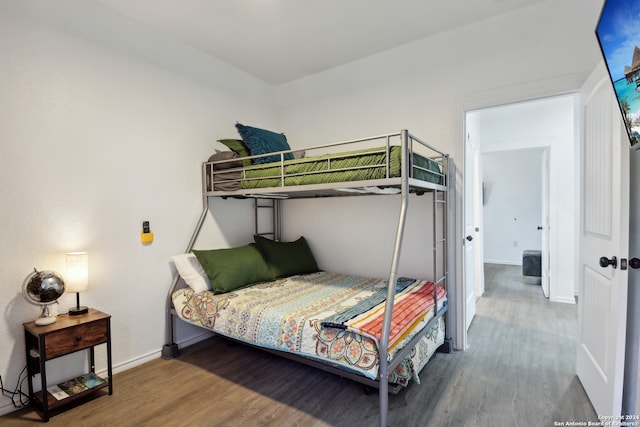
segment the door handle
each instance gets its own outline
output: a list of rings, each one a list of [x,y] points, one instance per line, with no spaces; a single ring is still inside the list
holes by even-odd
[[[634,257],[629,260],[629,264],[631,268],[636,269],[640,268],[640,259]]]
[[[466,240],[470,242],[474,239],[473,238],[471,235],[467,235],[469,236],[466,236]]]
[[[617,257],[613,256],[610,260],[606,257],[602,257],[599,259],[599,263],[601,267],[605,268],[611,265],[614,269],[617,268]]]

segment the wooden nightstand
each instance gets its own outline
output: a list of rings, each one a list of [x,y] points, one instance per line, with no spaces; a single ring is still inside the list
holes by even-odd
[[[41,414],[43,421],[49,421],[50,411],[56,410],[90,395],[108,386],[108,395],[113,394],[110,320],[111,316],[94,309],[90,309],[87,314],[74,316],[64,315],[59,315],[56,322],[49,325],[39,326],[32,322],[24,323],[26,358],[30,402]],[[82,350],[88,350],[90,373],[95,374],[95,361],[94,346],[106,343],[108,369],[107,378],[99,379],[97,385],[59,400],[47,391],[46,361]],[[40,373],[42,387],[41,391],[33,393],[33,375]]]

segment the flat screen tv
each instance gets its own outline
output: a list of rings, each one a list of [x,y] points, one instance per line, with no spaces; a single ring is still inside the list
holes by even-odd
[[[614,89],[630,142],[632,147],[639,148],[640,134],[640,0],[606,0],[604,4],[596,30],[596,34]]]

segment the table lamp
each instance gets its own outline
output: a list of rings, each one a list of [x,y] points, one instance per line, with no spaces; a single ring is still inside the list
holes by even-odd
[[[88,306],[80,306],[79,292],[86,291],[88,288],[88,252],[72,252],[66,254],[66,270],[67,268],[65,284],[66,291],[71,292],[76,292],[76,306],[69,309],[69,315],[80,315],[88,312]]]

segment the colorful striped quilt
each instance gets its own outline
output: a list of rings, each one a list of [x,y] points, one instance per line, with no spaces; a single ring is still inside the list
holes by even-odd
[[[403,286],[402,280],[408,279],[400,279],[397,292],[394,301],[394,307],[388,345],[389,352],[393,350],[406,338],[412,335],[421,324],[427,316],[433,317],[431,310],[435,304],[434,297],[434,283],[415,279],[407,286]],[[363,309],[361,313],[354,313],[353,317],[343,322],[343,327],[348,330],[372,338],[379,347],[382,334],[386,297],[385,300],[377,304],[372,309]],[[446,293],[443,287],[438,286],[438,301],[444,300]],[[322,325],[341,327],[334,322],[328,323],[325,319]]]
[[[190,288],[178,289],[172,296],[178,316],[187,321],[225,336],[266,348],[300,354],[313,359],[320,360],[372,379],[378,379],[378,337],[376,330],[383,307],[377,306],[348,320],[346,328],[322,327],[323,320],[358,305],[379,292],[386,293],[386,280],[321,272],[309,274],[294,276],[252,286],[224,294],[205,292],[196,293]],[[394,314],[393,347],[388,356],[393,357],[393,350],[401,348],[403,339],[423,327],[433,315],[433,285],[426,282],[411,280],[406,292],[399,292],[395,302],[398,315]],[[438,321],[389,376],[389,382],[406,385],[412,377],[418,381],[417,375],[444,339],[444,320]],[[446,293],[440,289],[439,307],[446,300]]]

